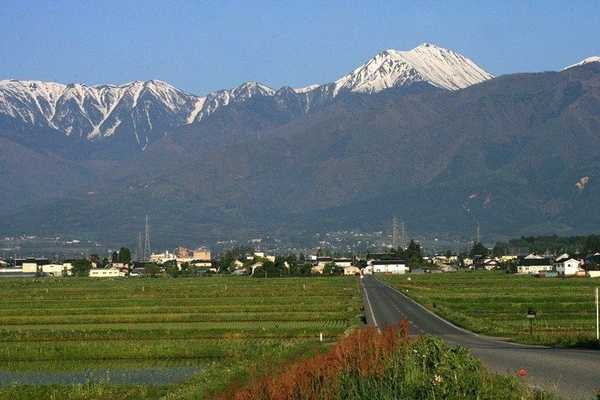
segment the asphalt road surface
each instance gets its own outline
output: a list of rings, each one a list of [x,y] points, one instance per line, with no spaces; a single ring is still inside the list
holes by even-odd
[[[404,316],[410,320],[409,335],[420,335],[429,334],[437,336],[450,345],[463,345],[469,347],[472,355],[482,360],[489,368],[503,374],[517,376],[521,368],[527,372],[524,378],[529,385],[550,391],[564,399],[596,399],[596,390],[600,391],[600,351],[577,349],[560,349],[537,346],[515,344],[476,334],[458,327],[429,311],[400,292],[382,283],[373,276],[365,276],[362,281],[367,322],[383,329],[388,326],[398,326]]]

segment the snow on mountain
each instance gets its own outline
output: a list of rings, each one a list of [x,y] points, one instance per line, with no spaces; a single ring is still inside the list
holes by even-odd
[[[305,93],[310,92],[314,90],[320,86],[318,85],[314,84],[303,88],[299,88],[293,89],[294,92],[299,93]]]
[[[220,107],[229,105],[231,103],[242,102],[254,96],[272,96],[277,92],[265,85],[255,82],[246,82],[236,88],[229,90],[223,90],[212,93],[205,97],[199,99],[200,107],[195,115],[191,117],[191,121],[198,121],[214,112]]]
[[[343,90],[358,92],[374,93],[395,86],[409,85],[416,82],[425,81],[440,88],[450,90],[457,90],[493,78],[493,75],[488,73],[460,54],[429,44],[425,43],[409,51],[388,50],[380,53],[363,65],[333,83],[333,93],[336,94]]]
[[[217,91],[202,98],[179,90],[161,81],[153,80],[146,82],[137,81],[118,86],[112,85],[87,86],[82,84],[72,84],[66,85],[52,82],[9,80],[0,80],[0,115],[9,116],[24,124],[52,128],[69,135],[95,140],[120,134],[133,136],[136,143],[142,149],[155,138],[179,126],[199,121],[222,107],[245,101],[253,97],[274,97],[280,107],[286,108],[291,115],[300,116],[325,105],[343,91],[373,93],[396,86],[405,86],[424,81],[442,89],[455,90],[490,79],[491,75],[460,54],[428,44],[423,44],[409,51],[388,50],[380,53],[363,65],[336,81],[322,86],[314,85],[297,89],[284,87],[276,91],[258,82],[247,82],[233,89]]]
[[[591,63],[596,62],[600,62],[600,56],[593,56],[583,60],[578,63],[571,65],[562,69],[562,71],[575,67]]]
[[[161,119],[159,125],[176,126],[186,123],[189,115],[197,106],[200,98],[178,90],[164,82],[156,81],[143,82],[137,81],[119,86],[109,85],[88,86],[80,84],[61,84],[52,82],[4,80],[0,83],[0,113],[7,115],[27,124],[43,127],[51,127],[67,134],[94,140],[113,135],[123,125],[133,125],[138,128],[135,133],[141,146],[147,142],[147,136],[153,129],[155,124],[152,120],[159,114]]]

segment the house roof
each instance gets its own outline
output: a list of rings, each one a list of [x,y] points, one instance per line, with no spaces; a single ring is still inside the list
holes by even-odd
[[[551,264],[550,260],[543,258],[520,258],[518,262],[519,267],[520,266],[544,266],[551,265]]]
[[[569,262],[573,262],[579,264],[580,264],[580,261],[573,258],[568,258],[570,259],[560,261],[558,264],[564,264]]]
[[[388,265],[405,264],[407,263],[403,260],[371,260],[370,263],[372,265]]]

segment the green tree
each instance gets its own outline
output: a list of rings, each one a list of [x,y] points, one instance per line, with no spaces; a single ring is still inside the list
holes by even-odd
[[[474,257],[478,255],[482,256],[486,256],[488,253],[488,249],[480,242],[476,242],[471,249],[469,253],[469,257]]]
[[[149,263],[144,266],[143,273],[146,276],[157,277],[160,272],[160,269],[157,264],[153,263]]]
[[[340,272],[338,268],[337,269],[333,263],[326,263],[323,270],[323,275],[339,275]]]
[[[588,253],[595,253],[600,251],[600,237],[596,235],[592,234],[588,236],[587,236],[584,243],[584,251]]]
[[[403,253],[403,257],[407,263],[412,264],[421,264],[423,261],[423,257],[421,248],[419,244],[412,238],[407,248]]]
[[[232,250],[229,250],[221,257],[220,262],[220,272],[224,273],[231,272],[229,268],[233,267],[234,263],[236,260],[235,256]]]
[[[493,256],[498,257],[500,257],[508,254],[508,244],[503,242],[497,242],[492,251]]]
[[[88,259],[77,259],[72,262],[71,275],[81,277],[85,276],[89,276],[89,272],[92,268],[92,264],[90,260]]]
[[[181,268],[179,271],[179,276],[183,276],[188,277],[186,276],[191,276],[192,272],[192,270],[191,266],[189,262],[185,262],[181,264]]]
[[[300,274],[306,276],[310,276],[312,273],[312,264],[309,262],[304,262],[300,267]]]
[[[121,247],[119,251],[119,262],[126,263],[130,263],[132,259],[132,254],[129,248],[123,247]]]
[[[165,269],[166,274],[173,277],[177,277],[179,275],[179,271],[177,261],[173,259],[168,261],[163,265]]]
[[[119,251],[114,251],[111,256],[111,261],[115,263],[130,263],[132,259],[132,257],[130,249],[123,247],[121,247]]]

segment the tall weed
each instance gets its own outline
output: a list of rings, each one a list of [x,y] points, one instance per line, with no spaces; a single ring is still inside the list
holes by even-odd
[[[387,329],[380,334],[374,327],[366,327],[341,338],[335,347],[326,353],[285,366],[282,370],[269,372],[260,377],[253,377],[247,386],[230,388],[221,398],[242,400],[259,399],[389,399],[407,398],[414,399],[458,398],[477,399],[486,398],[495,399],[533,399],[552,398],[552,396],[531,390],[515,377],[505,377],[488,371],[479,360],[470,357],[468,348],[460,346],[454,347],[447,346],[439,339],[429,336],[412,339],[407,334],[408,321],[404,320],[398,329]]]

